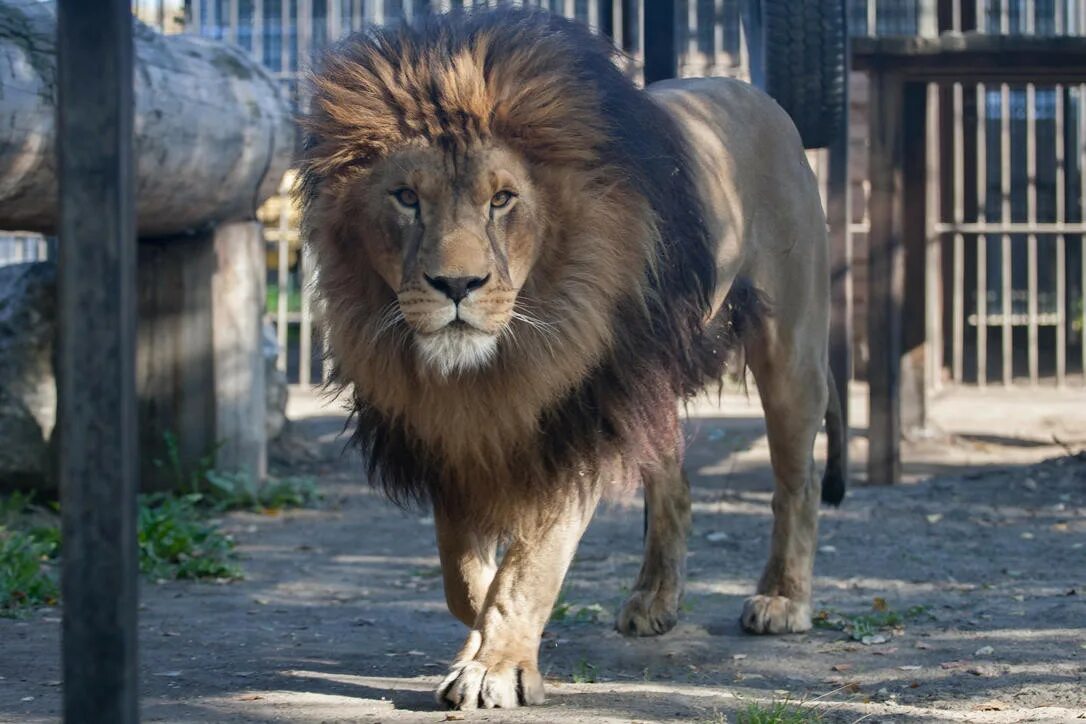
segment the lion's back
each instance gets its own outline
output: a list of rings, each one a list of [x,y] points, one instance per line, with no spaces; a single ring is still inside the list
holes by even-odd
[[[822,266],[825,246],[825,221],[817,184],[798,132],[787,113],[766,94],[746,82],[727,78],[674,79],[651,85],[648,92],[672,115],[684,134],[710,233],[716,243],[718,289],[714,299],[719,305],[736,275],[755,273],[762,258],[778,257],[782,253],[810,257],[810,269]],[[758,278],[759,286],[777,286]]]

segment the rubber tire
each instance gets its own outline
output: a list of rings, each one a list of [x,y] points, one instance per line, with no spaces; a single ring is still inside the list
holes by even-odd
[[[846,56],[848,46],[845,0],[761,0],[763,88],[787,111],[796,124],[805,148],[821,148],[830,145],[845,122],[846,108]]]

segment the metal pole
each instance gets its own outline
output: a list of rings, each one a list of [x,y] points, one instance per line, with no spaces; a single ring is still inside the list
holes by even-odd
[[[645,2],[644,11],[644,33],[645,41],[643,50],[644,64],[644,80],[646,85],[656,81],[676,77],[678,72],[676,36],[677,21],[676,14],[676,3],[672,0],[653,0]]]
[[[129,0],[60,0],[58,7],[58,52],[59,238],[59,334],[57,355],[59,460],[58,464],[64,547],[62,572],[64,716],[66,722],[124,724],[137,722],[137,590],[136,515],[137,472],[135,371],[136,257],[134,226],[132,133],[133,125],[132,15]]]

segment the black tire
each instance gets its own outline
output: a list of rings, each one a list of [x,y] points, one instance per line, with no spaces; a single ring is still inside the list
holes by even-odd
[[[749,6],[752,12],[761,16],[748,19],[761,41],[760,57],[752,65],[752,80],[776,100],[791,116],[807,149],[829,146],[845,122],[847,30],[845,0],[754,0]]]

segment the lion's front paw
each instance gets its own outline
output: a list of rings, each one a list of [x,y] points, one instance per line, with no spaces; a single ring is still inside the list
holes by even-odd
[[[522,705],[543,704],[544,698],[542,678],[535,666],[502,662],[489,666],[479,661],[472,660],[466,662],[454,664],[436,692],[438,703],[450,708],[464,710],[480,708],[515,708]]]
[[[616,620],[616,628],[619,632],[629,636],[653,636],[668,632],[676,625],[678,618],[678,596],[657,591],[635,590],[623,605]]]
[[[808,631],[811,627],[811,616],[809,604],[793,600],[783,596],[755,595],[745,601],[741,618],[741,625],[748,632],[758,634],[777,634]]]

